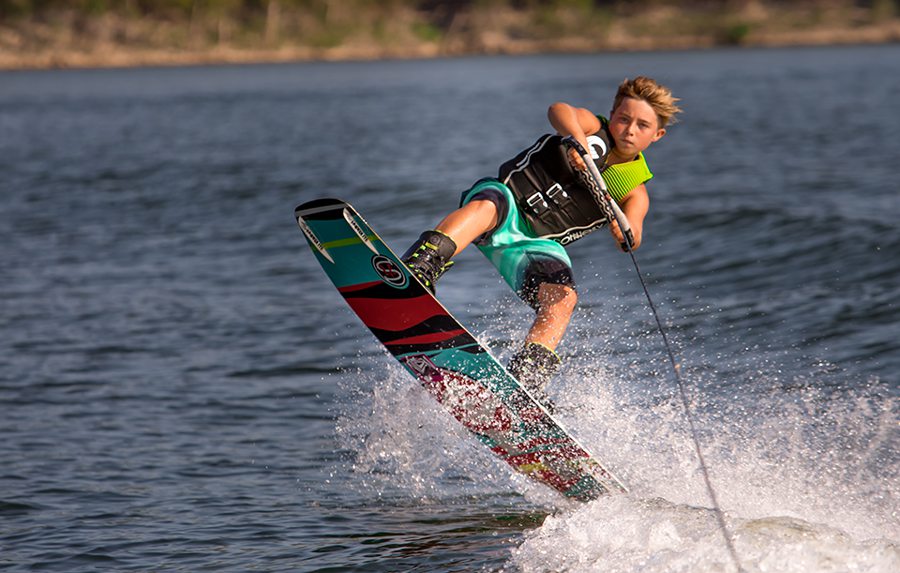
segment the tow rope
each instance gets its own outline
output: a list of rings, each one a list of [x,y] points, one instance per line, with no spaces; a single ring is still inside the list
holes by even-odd
[[[600,172],[591,156],[573,136],[564,137],[564,142],[574,148],[584,161],[593,184],[592,190],[610,222],[617,222],[624,238],[623,247],[629,254],[664,344],[672,369],[692,439],[694,448],[718,525],[728,551],[739,573],[745,572],[734,546],[730,532],[713,486],[701,447],[686,390],[680,372],[680,366],[676,360],[658,312],[642,274],[633,250],[634,237],[627,218],[610,195]]]

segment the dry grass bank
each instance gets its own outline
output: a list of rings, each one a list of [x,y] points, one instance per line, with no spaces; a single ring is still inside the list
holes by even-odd
[[[742,0],[720,3],[692,3],[648,2],[636,13],[633,3],[613,3],[602,9],[591,2],[524,3],[528,10],[504,1],[464,3],[462,8],[451,10],[438,1],[432,9],[413,9],[409,3],[391,2],[376,3],[332,0],[321,3],[327,11],[286,7],[277,0],[268,0],[267,10],[240,16],[194,10],[188,18],[111,12],[89,15],[63,10],[40,16],[0,21],[0,69],[166,65],[427,57],[481,54],[517,54],[559,52],[588,52],[698,48],[722,45],[762,46],[900,42],[900,9],[893,0],[860,3],[849,0],[812,0],[791,3]]]

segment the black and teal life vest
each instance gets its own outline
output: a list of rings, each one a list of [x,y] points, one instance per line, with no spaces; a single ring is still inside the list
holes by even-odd
[[[547,134],[538,139],[533,145],[502,165],[498,178],[513,192],[519,211],[536,236],[551,239],[561,244],[566,245],[604,226],[608,221],[590,189],[581,182],[581,176],[571,168],[561,136]],[[609,133],[606,119],[601,117],[602,130],[588,137],[590,152],[613,199],[620,203],[637,186],[653,177],[642,154],[630,162],[607,166],[605,162],[613,141]]]

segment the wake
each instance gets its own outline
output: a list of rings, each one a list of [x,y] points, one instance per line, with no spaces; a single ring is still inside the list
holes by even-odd
[[[510,557],[509,570],[534,571],[730,571],[734,568],[718,531],[677,398],[661,396],[648,404],[647,388],[617,376],[597,357],[575,361],[551,387],[563,423],[600,461],[619,473],[632,493],[607,497],[588,504],[573,503],[518,474],[481,445],[398,367],[387,366],[372,373],[338,417],[337,431],[339,442],[351,452],[355,486],[382,497],[412,497],[437,503],[462,498],[490,499],[517,491],[534,507],[551,513],[540,527],[528,532]],[[853,390],[825,391],[806,381],[789,390],[761,374],[752,381],[754,394],[694,397],[693,406],[710,473],[738,554],[747,571],[803,572],[852,571],[892,573],[900,569],[900,523],[898,519],[897,401],[874,382]]]

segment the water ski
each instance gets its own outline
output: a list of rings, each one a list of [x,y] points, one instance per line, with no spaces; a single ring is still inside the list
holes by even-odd
[[[627,489],[565,430],[441,304],[407,269],[350,204],[337,199],[320,199],[302,204],[295,209],[295,217],[318,261],[351,308],[384,346],[420,383],[439,402],[482,443],[518,471],[576,500],[588,501],[608,493],[623,492]]]

